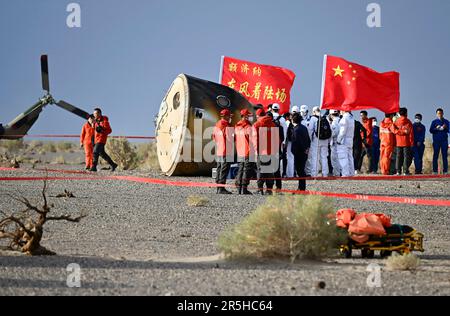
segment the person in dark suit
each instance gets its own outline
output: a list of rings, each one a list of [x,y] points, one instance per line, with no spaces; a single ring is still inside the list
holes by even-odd
[[[294,127],[293,131],[292,140],[292,152],[294,156],[294,160],[295,168],[297,175],[302,178],[306,177],[305,168],[311,143],[308,130],[305,126],[301,124],[301,117],[298,113],[294,113],[292,117],[292,122]],[[298,191],[306,191],[306,179],[299,179]]]

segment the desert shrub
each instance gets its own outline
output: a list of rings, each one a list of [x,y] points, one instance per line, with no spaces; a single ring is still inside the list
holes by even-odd
[[[346,234],[341,230],[337,229],[333,216],[334,212],[330,200],[317,196],[286,196],[270,196],[264,204],[260,206],[240,223],[230,230],[222,234],[219,239],[219,247],[224,253],[227,258],[290,258],[292,262],[299,258],[317,259],[337,254],[338,245],[345,240]]]
[[[396,254],[398,253],[394,253],[389,257],[386,262],[386,266],[387,270],[394,271],[416,270],[420,263],[420,259],[418,257],[411,253],[402,255]]]
[[[61,155],[56,157],[51,161],[51,164],[62,164],[62,165],[66,164],[66,160],[65,160],[64,156]]]
[[[433,154],[433,147],[432,142],[430,139],[426,139],[425,144],[425,149],[423,159],[423,173],[426,174],[431,174],[433,170],[432,166]],[[412,164],[414,166],[414,160]],[[414,167],[412,168],[414,171]]]
[[[156,143],[145,143],[147,144],[142,144],[138,145],[137,149],[138,163],[138,168],[145,171],[152,170],[159,170],[159,164],[157,154]]]
[[[112,138],[107,141],[106,150],[114,162],[118,164],[121,169],[126,170],[131,170],[137,168],[137,155],[135,147],[131,145],[129,141],[125,138],[121,138],[115,139]]]
[[[73,143],[67,142],[58,142],[56,145],[58,152],[66,152],[70,151],[73,147]]]
[[[20,165],[21,161],[16,158],[11,158],[6,154],[0,154],[0,167],[15,168],[20,168]]]
[[[44,143],[42,141],[34,140],[28,143],[28,149],[32,151],[37,151],[43,147]]]
[[[57,151],[56,145],[52,142],[45,142],[42,147],[42,151],[40,152],[47,153],[56,153]]]
[[[192,195],[187,197],[187,204],[188,206],[199,207],[207,206],[209,202],[209,201],[207,198],[196,195]]]
[[[0,140],[0,147],[4,148],[7,152],[11,153],[15,153],[25,148],[25,145],[22,138],[18,140]]]
[[[53,211],[54,205],[49,203],[46,191],[47,189],[47,181],[44,181],[44,187],[42,191],[42,201],[41,205],[34,205],[24,196],[19,197],[12,195],[7,195],[19,203],[21,211],[12,211],[8,213],[0,211],[0,241],[4,241],[10,250],[19,251],[31,255],[54,255],[55,253],[40,245],[44,234],[44,225],[50,221],[65,221],[77,223],[87,215],[83,212],[78,216],[73,218],[71,214],[55,215]],[[22,210],[25,205],[26,209]]]

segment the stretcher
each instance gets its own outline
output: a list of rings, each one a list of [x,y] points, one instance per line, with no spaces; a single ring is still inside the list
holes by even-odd
[[[385,228],[386,231],[386,235],[370,235],[368,240],[364,242],[358,242],[349,237],[346,243],[340,246],[340,254],[346,258],[351,258],[353,250],[361,250],[361,254],[363,258],[373,258],[375,254],[375,251],[379,251],[382,258],[389,256],[394,252],[398,252],[400,254],[407,254],[415,251],[424,252],[423,243],[424,235],[413,228],[409,226],[401,225],[392,225],[391,227]]]

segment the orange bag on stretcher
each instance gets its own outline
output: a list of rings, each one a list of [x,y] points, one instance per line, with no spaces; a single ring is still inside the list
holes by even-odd
[[[378,235],[386,235],[386,232],[383,226],[382,219],[381,221],[380,217],[374,214],[362,213],[355,216],[355,217],[348,227],[348,231],[355,234]]]
[[[357,214],[355,210],[351,209],[341,209],[336,212],[336,226],[343,228],[348,229],[351,238],[356,241],[362,243],[368,240],[370,235],[386,235],[385,227],[390,227],[392,226],[390,217],[384,214],[377,214],[365,213]]]

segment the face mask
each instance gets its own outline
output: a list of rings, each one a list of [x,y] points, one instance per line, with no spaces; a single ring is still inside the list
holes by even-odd
[[[248,119],[249,122],[253,122],[254,120],[254,116],[249,116]]]
[[[377,121],[373,121],[373,126],[377,126]]]
[[[415,123],[420,123],[421,121],[421,120],[417,118],[413,121],[415,121]]]

